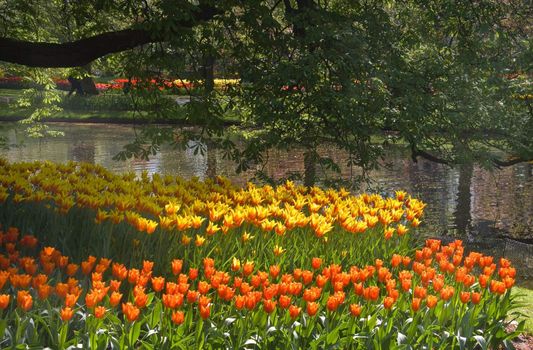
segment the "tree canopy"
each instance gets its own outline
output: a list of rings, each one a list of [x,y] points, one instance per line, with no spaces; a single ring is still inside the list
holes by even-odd
[[[269,149],[300,147],[304,150],[305,184],[313,184],[317,165],[336,170],[337,165],[318,151],[319,145],[326,144],[346,152],[348,164],[367,170],[375,167],[386,143],[405,142],[415,160],[420,157],[450,165],[474,161],[489,166],[505,166],[533,159],[533,117],[531,75],[533,48],[531,39],[533,11],[527,2],[515,0],[435,1],[272,0],[226,1],[146,0],[82,1],[34,1],[0,0],[0,61],[32,67],[50,68],[83,66],[91,63],[128,77],[166,77],[195,79],[203,88],[187,107],[189,121],[202,126],[199,136],[208,137],[237,161],[239,170],[246,170],[265,161]],[[125,151],[125,155],[149,154],[166,140],[173,139],[173,128],[148,129]],[[228,114],[236,115],[248,131],[245,146],[236,146],[224,132],[223,121]],[[241,83],[221,91],[214,90],[212,84],[214,75],[238,78]]]

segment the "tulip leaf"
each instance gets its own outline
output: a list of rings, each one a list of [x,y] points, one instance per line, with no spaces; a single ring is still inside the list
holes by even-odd
[[[328,333],[326,340],[328,345],[336,344],[338,340],[339,336],[339,329],[337,328]]]
[[[486,340],[483,336],[479,335],[475,335],[473,336],[477,343],[481,348],[483,350],[487,349],[488,344]]]
[[[402,344],[407,341],[407,339],[406,335],[402,334],[403,333],[398,332],[397,338],[397,342],[398,344]]]

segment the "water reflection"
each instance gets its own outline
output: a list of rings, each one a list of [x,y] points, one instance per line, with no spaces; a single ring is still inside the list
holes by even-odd
[[[533,240],[533,164],[522,164],[492,172],[476,167],[468,166],[453,168],[423,160],[414,163],[404,149],[396,147],[389,149],[381,167],[371,173],[373,181],[369,186],[371,190],[389,193],[397,189],[403,189],[427,202],[424,231],[430,236],[459,237],[490,249],[496,247],[496,252],[522,252],[527,267],[533,266],[531,244],[522,246],[507,238],[517,239],[530,244]],[[234,163],[223,158],[222,152],[214,150],[207,144],[207,153],[195,152],[194,147],[183,149],[165,148],[149,160],[131,160],[119,162],[111,160],[135,135],[135,128],[129,125],[89,124],[55,124],[54,129],[65,132],[65,137],[42,140],[27,138],[11,124],[6,123],[7,127],[0,129],[0,135],[7,136],[9,144],[24,142],[26,146],[2,151],[2,156],[12,162],[18,161],[47,160],[62,162],[73,160],[100,164],[116,172],[142,172],[178,175],[189,178],[195,176],[201,179],[221,175],[228,177],[236,184],[243,185],[252,177],[252,172],[236,175]],[[273,150],[268,153],[269,162],[263,171],[275,178],[287,177],[291,172],[303,171],[303,154],[297,150],[286,151]],[[342,163],[343,154],[332,149],[325,148],[320,152]],[[342,176],[347,177],[353,174],[354,169],[342,167]],[[532,274],[531,269],[526,268],[525,272]]]

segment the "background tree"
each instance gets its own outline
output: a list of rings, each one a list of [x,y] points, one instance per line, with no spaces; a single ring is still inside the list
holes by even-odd
[[[301,0],[199,1],[59,1],[25,7],[23,1],[4,1],[0,45],[0,60],[39,67],[73,67],[93,62],[97,66],[111,61],[119,75],[144,77],[187,77],[200,86],[188,107],[188,121],[202,126],[198,138],[209,137],[238,162],[238,170],[247,170],[265,161],[269,148],[302,148],[305,167],[303,179],[307,186],[315,182],[317,166],[338,171],[337,163],[319,153],[319,145],[327,144],[345,152],[348,164],[366,171],[375,167],[387,144],[402,141],[408,146],[415,161],[420,157],[449,165],[475,162],[488,166],[505,166],[533,159],[533,116],[531,106],[531,9],[526,2],[485,0],[469,2],[431,1],[323,1]],[[163,141],[174,140],[175,130],[168,128],[147,128],[121,155],[146,155],[156,152]],[[38,37],[25,27],[23,18],[42,18],[28,15],[38,6],[60,8],[61,19],[43,16],[45,23]],[[250,128],[244,145],[237,146],[224,132],[224,119],[229,114],[238,115],[243,125]],[[212,79],[222,61],[224,74],[240,76],[242,84],[222,92],[213,90]],[[141,98],[159,99],[158,91],[136,91]]]

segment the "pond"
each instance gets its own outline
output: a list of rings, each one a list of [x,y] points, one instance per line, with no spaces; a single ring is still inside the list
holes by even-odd
[[[366,186],[365,190],[388,193],[401,188],[427,203],[422,231],[425,235],[449,240],[459,238],[475,248],[497,256],[503,255],[513,259],[519,270],[519,274],[525,278],[521,283],[533,286],[533,164],[525,163],[499,170],[489,171],[476,167],[453,168],[423,160],[413,163],[406,148],[398,146],[388,149],[381,168],[371,173],[372,183]],[[251,178],[251,173],[235,174],[235,164],[224,158],[222,152],[208,149],[206,154],[195,153],[193,149],[176,149],[168,147],[147,161],[135,159],[117,162],[112,159],[136,134],[132,125],[66,123],[54,123],[53,129],[64,132],[64,137],[40,139],[30,139],[13,123],[3,123],[0,135],[7,137],[9,143],[14,145],[23,142],[24,146],[1,151],[0,155],[11,162],[41,160],[64,162],[70,160],[96,163],[116,172],[142,172],[178,175],[187,178],[194,176],[204,179],[209,176],[222,175],[241,185]],[[303,170],[303,157],[300,151],[275,151],[270,152],[266,172],[275,178],[286,176],[290,172]],[[331,150],[323,150],[338,161],[342,161],[342,154]],[[349,169],[342,168],[343,176],[349,176]]]

